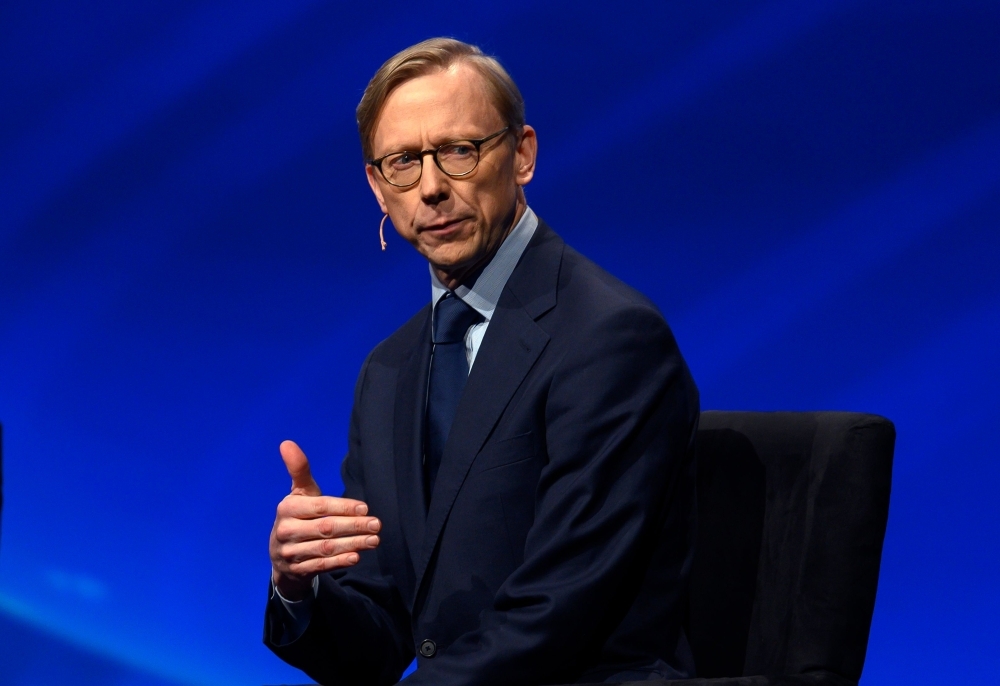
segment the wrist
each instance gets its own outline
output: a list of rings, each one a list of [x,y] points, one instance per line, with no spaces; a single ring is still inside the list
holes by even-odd
[[[305,578],[283,574],[272,568],[272,584],[279,595],[284,599],[291,602],[298,602],[313,597],[314,593],[314,582],[313,578]]]

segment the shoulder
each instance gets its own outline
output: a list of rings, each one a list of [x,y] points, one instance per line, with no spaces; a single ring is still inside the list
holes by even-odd
[[[538,322],[555,338],[562,338],[590,346],[604,342],[614,346],[639,347],[648,352],[651,348],[662,350],[676,348],[676,343],[664,317],[656,304],[643,294],[568,245],[563,244],[556,286],[555,308]]]
[[[656,305],[644,295],[608,272],[564,242],[564,240],[540,218],[537,230],[507,285],[517,304],[525,309],[535,320],[575,320],[580,324],[624,311],[636,312],[663,321],[663,317]]]
[[[558,299],[560,305],[581,305],[586,307],[593,316],[604,314],[612,314],[623,311],[642,313],[662,321],[663,317],[658,307],[646,296],[617,277],[608,272],[591,260],[567,245],[564,250],[558,283]]]
[[[621,388],[637,393],[639,388],[670,389],[676,402],[689,409],[685,415],[697,414],[698,392],[673,333],[658,306],[644,294],[610,273],[571,247],[565,245],[558,276],[557,305],[537,322],[550,334],[551,362],[555,380],[565,383],[572,393],[605,394]]]

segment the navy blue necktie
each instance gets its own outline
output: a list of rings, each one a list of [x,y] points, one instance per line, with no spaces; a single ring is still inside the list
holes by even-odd
[[[461,395],[468,377],[469,369],[466,353],[465,336],[471,326],[484,320],[482,316],[449,291],[443,295],[434,309],[433,338],[433,349],[429,379],[426,418],[425,464],[425,495],[429,504],[445,446]]]

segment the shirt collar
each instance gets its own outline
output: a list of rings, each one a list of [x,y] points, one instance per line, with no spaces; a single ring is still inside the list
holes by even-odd
[[[455,295],[482,315],[487,322],[491,319],[503,289],[538,226],[538,219],[530,207],[526,207],[520,219],[501,245],[494,256],[471,285],[459,285],[454,291]],[[436,304],[447,290],[435,274],[433,267],[429,265],[432,290],[432,305]]]

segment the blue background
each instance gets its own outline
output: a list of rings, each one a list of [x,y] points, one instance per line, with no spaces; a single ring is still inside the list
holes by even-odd
[[[269,571],[266,544],[276,504],[289,488],[276,445],[292,437],[304,447],[325,490],[337,493],[353,381],[366,352],[430,298],[425,262],[394,233],[384,255],[377,245],[378,210],[365,181],[352,112],[369,77],[393,52],[431,35],[455,35],[499,56],[522,88],[541,154],[528,201],[569,243],[656,300],[673,326],[709,409],[854,409],[886,415],[898,428],[892,504],[864,684],[992,680],[1000,670],[1000,516],[996,499],[1000,368],[1000,7],[995,1],[562,3],[553,2],[401,3],[122,1],[40,0],[5,4],[0,16],[0,420],[5,426],[5,498],[0,556],[0,678],[4,683],[235,684],[305,680],[262,647],[262,613]]]

